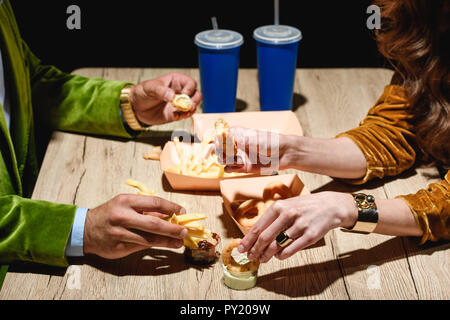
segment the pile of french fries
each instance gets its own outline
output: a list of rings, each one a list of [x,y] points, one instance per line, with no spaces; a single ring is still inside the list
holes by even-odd
[[[185,227],[188,229],[188,233],[184,240],[184,245],[192,249],[199,249],[198,243],[203,240],[212,239],[212,232],[203,225],[200,221],[206,219],[206,215],[202,214],[190,214],[178,215],[174,214],[167,220],[171,223],[180,225]]]
[[[244,173],[230,173],[224,172],[225,165],[219,164],[217,156],[214,152],[208,152],[208,148],[211,148],[209,141],[205,140],[201,143],[191,145],[185,144],[185,147],[176,136],[173,141],[175,145],[179,160],[179,164],[169,169],[168,171],[179,174],[207,178],[214,178],[231,177],[241,175]]]

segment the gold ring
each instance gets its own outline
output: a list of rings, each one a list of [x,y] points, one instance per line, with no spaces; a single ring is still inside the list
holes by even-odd
[[[288,236],[286,232],[281,232],[276,238],[276,242],[277,242],[279,246],[284,247],[288,246],[288,245],[294,241],[293,239]]]

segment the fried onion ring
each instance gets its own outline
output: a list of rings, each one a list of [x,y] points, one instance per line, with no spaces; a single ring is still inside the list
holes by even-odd
[[[250,273],[258,270],[260,262],[257,260],[253,261],[249,260],[247,263],[243,264],[238,263],[232,256],[233,249],[237,248],[241,240],[242,239],[234,239],[228,243],[224,248],[222,252],[222,262],[229,272],[238,276],[245,275],[246,273]]]
[[[244,202],[236,209],[235,216],[237,222],[245,228],[250,229],[256,222],[266,211],[265,202],[261,200],[251,199]]]
[[[172,103],[175,108],[183,112],[187,112],[191,109],[192,105],[192,102],[189,96],[185,94],[181,94],[179,95],[175,95],[175,97],[173,99]]]

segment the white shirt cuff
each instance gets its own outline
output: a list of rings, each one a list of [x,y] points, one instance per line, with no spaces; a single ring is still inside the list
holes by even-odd
[[[66,257],[77,257],[84,256],[83,247],[84,232],[84,228],[86,217],[88,210],[87,208],[77,208],[71,232],[66,246],[65,253]]]

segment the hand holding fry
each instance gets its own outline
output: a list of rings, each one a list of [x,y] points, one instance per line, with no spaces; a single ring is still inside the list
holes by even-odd
[[[130,100],[138,120],[143,123],[150,125],[157,125],[179,120],[190,117],[195,111],[201,100],[201,93],[197,89],[197,84],[195,80],[181,73],[171,73],[164,76],[151,80],[147,80],[131,88]],[[190,99],[190,107],[181,111],[173,105],[174,99],[177,95],[181,95]]]
[[[234,157],[229,157],[219,158],[220,162],[226,165],[225,172],[231,172],[260,173],[262,169],[271,167],[275,164],[274,171],[286,169],[290,166],[290,154],[289,149],[291,136],[268,131],[256,130],[239,127],[230,127],[228,134],[228,142],[232,139],[237,147]],[[219,154],[226,151],[224,150],[225,146],[216,140],[216,152]]]
[[[179,205],[158,197],[122,194],[89,211],[86,218],[84,234],[84,254],[95,254],[104,258],[113,259],[124,257],[132,253],[153,247],[179,248],[183,246],[183,240],[189,232],[185,227],[171,223],[165,220],[174,214],[184,214],[186,210]]]

